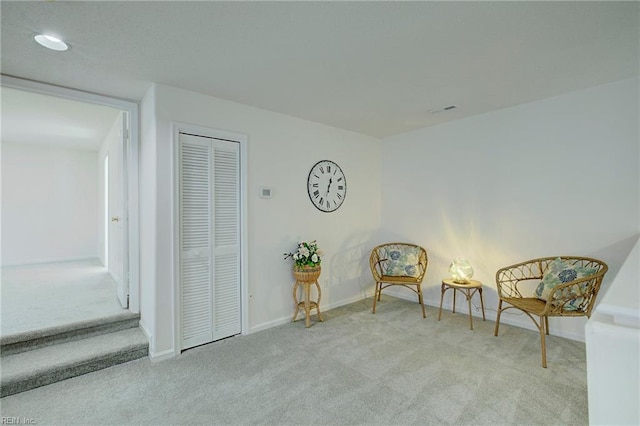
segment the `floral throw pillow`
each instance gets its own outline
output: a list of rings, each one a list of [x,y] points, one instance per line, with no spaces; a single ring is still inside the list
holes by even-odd
[[[551,293],[556,286],[584,277],[595,274],[598,269],[594,268],[584,267],[565,262],[560,258],[556,258],[550,265],[542,280],[537,287],[535,293],[536,297],[542,300],[547,301]],[[565,305],[563,309],[574,310],[582,303],[582,297],[574,300],[569,304]]]
[[[418,266],[420,249],[415,247],[395,247],[393,248],[387,248],[385,257],[387,260],[384,275],[395,276],[402,276],[415,277],[419,276],[419,270]]]

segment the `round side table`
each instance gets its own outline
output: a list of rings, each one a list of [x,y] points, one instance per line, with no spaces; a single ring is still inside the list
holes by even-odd
[[[483,321],[486,321],[483,301],[482,292],[482,283],[475,280],[471,280],[467,283],[459,283],[450,278],[442,280],[440,305],[438,319],[439,322],[441,318],[443,299],[446,291],[453,288],[453,308],[452,312],[455,313],[456,305],[456,292],[459,291],[464,294],[468,303],[469,311],[469,315],[470,329],[473,330],[471,299],[475,293],[479,294],[480,301],[482,309],[482,313]]]
[[[321,290],[317,280],[311,281],[303,281],[297,280],[293,288],[293,297],[295,305],[295,311],[291,322],[295,322],[300,309],[303,309],[305,313],[305,326],[306,328],[310,327],[310,311],[315,308],[319,321],[323,321],[319,307],[321,296]],[[317,300],[315,301],[310,300],[311,285],[313,285],[314,283],[317,288]],[[303,285],[303,299],[299,301],[298,292],[298,288]]]

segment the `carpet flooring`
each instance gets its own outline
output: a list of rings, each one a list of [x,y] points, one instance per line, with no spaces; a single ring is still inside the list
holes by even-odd
[[[371,315],[371,299],[323,312],[325,322],[316,322],[308,329],[299,321],[249,335],[230,338],[186,351],[175,359],[159,362],[141,359],[1,399],[2,417],[17,417],[43,425],[184,425],[188,424],[243,425],[454,425],[588,424],[585,344],[553,336],[548,337],[548,369],[541,368],[538,333],[502,324],[500,337],[493,337],[494,322],[474,318],[474,331],[469,330],[467,316],[446,311],[438,323],[436,308],[427,308],[427,318],[423,319],[416,303],[384,295],[375,315]]]
[[[1,280],[1,319],[0,336],[7,336],[71,324],[127,312],[119,304],[116,294],[116,284],[107,271],[96,259],[6,267],[0,268]]]

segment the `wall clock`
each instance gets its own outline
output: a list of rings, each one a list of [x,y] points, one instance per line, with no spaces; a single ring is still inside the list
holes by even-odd
[[[328,160],[323,160],[316,163],[311,169],[309,173],[307,183],[309,198],[315,207],[324,212],[332,212],[336,210],[341,206],[345,199],[347,186],[345,176],[341,168],[335,162]]]

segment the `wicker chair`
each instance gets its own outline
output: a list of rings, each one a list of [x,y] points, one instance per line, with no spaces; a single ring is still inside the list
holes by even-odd
[[[557,256],[535,259],[502,268],[496,272],[496,281],[499,300],[494,336],[498,336],[499,326],[501,313],[508,309],[515,308],[523,312],[532,319],[539,331],[541,340],[542,367],[547,368],[545,336],[549,334],[548,317],[569,317],[590,316],[593,307],[604,276],[609,267],[603,262],[593,258],[569,256]],[[541,281],[548,270],[552,262],[559,257],[567,263],[579,267],[596,269],[594,274],[575,279],[557,286],[552,289],[545,302],[534,296],[526,296],[521,293],[520,284],[531,280]],[[503,302],[508,305],[503,307]]]
[[[372,311],[374,315],[376,311],[376,302],[380,300],[382,290],[387,287],[399,285],[407,288],[414,292],[418,295],[418,301],[421,305],[423,318],[425,318],[426,314],[421,287],[422,282],[426,272],[428,261],[426,249],[414,244],[394,242],[380,245],[373,248],[370,257],[370,266],[376,285]],[[399,263],[403,261],[408,261],[405,263]],[[409,258],[405,257],[409,253]],[[402,256],[398,260],[397,256]]]

